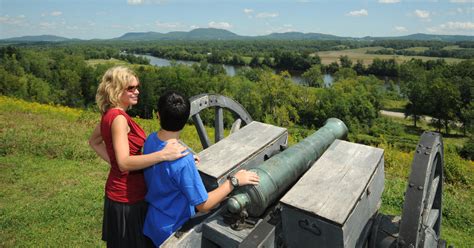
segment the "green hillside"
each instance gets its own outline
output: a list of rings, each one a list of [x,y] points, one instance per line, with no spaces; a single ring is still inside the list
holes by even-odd
[[[87,139],[99,119],[99,113],[65,107],[32,103],[0,95],[0,155],[0,197],[0,247],[55,247],[64,245],[76,247],[105,246],[100,239],[104,186],[109,166],[98,159],[88,146]],[[443,221],[442,234],[449,244],[459,247],[473,247],[474,195],[472,188],[473,170],[473,163],[463,160],[453,153],[447,151],[445,159],[451,175],[451,180],[459,180],[446,184],[444,196]],[[388,214],[400,214],[409,167],[414,153],[399,150],[383,143],[379,146],[385,149],[386,180],[381,212]],[[185,142],[197,151],[201,150],[199,141],[193,126],[187,125],[183,132],[182,137]],[[157,127],[156,120],[135,119],[149,133]],[[454,144],[455,140],[447,139],[445,143]],[[290,129],[290,136],[296,131]]]

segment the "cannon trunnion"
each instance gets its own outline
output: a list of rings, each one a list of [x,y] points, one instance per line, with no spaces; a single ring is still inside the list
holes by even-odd
[[[381,247],[446,247],[446,242],[440,239],[443,169],[443,146],[441,136],[435,133],[424,133],[417,148],[407,189],[402,216],[387,216],[378,212],[384,187],[384,161],[382,149],[339,140],[347,135],[347,128],[343,122],[337,119],[329,119],[324,127],[294,146],[287,148],[287,129],[253,121],[243,107],[231,99],[219,95],[203,94],[192,98],[192,117],[204,148],[200,154],[201,160],[198,169],[207,189],[212,190],[225,181],[227,177],[241,169],[255,170],[261,178],[259,186],[247,186],[236,189],[226,201],[209,213],[196,216],[189,221],[178,231],[163,243],[162,247]],[[215,144],[211,144],[198,112],[208,107],[215,107]],[[223,137],[223,109],[228,109],[239,118],[233,125],[231,133],[227,138]],[[239,129],[242,120],[245,126]]]

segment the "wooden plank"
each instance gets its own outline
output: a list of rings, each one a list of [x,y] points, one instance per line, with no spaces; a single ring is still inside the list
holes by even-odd
[[[439,176],[438,176],[434,178],[431,185],[429,194],[428,199],[425,205],[425,209],[431,209],[435,198],[436,192],[437,189],[439,184],[440,178]]]
[[[192,116],[192,118],[195,123],[197,132],[204,149],[208,148],[210,146],[210,142],[205,128],[199,113],[196,114]]]
[[[247,159],[258,153],[262,149],[276,141],[280,137],[287,134],[287,129],[254,121],[230,135],[226,138],[199,153],[201,159],[200,164],[197,165],[199,171],[216,179],[227,173]]]
[[[439,210],[437,209],[431,209],[431,211],[429,212],[427,220],[425,225],[431,228],[433,228],[439,216]]]
[[[214,124],[215,130],[215,144],[224,138],[224,123],[223,112],[223,108],[219,107],[216,107],[215,112],[215,126]]]
[[[378,148],[336,140],[295,185],[280,201],[283,203],[332,221],[342,226],[346,221],[354,207],[361,197],[371,178],[375,172],[380,161],[383,160],[383,150]]]
[[[364,227],[372,216],[376,213],[379,208],[384,187],[384,165],[380,163],[375,173],[370,180],[366,190],[364,190],[359,200],[356,204],[346,221],[343,227],[344,235],[344,243],[345,247],[355,247],[358,240]],[[383,160],[379,162],[383,163]]]

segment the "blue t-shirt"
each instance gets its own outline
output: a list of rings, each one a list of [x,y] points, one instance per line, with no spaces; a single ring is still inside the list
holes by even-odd
[[[156,164],[144,170],[145,179],[148,190],[145,199],[149,204],[144,226],[144,234],[153,240],[154,244],[157,246],[161,245],[170,235],[178,229],[189,219],[195,214],[194,207],[204,202],[209,198],[195,165],[194,159],[191,153],[189,155],[174,161],[167,161]],[[159,139],[155,131],[147,137],[144,146],[144,154],[147,154],[162,150],[167,143]]]

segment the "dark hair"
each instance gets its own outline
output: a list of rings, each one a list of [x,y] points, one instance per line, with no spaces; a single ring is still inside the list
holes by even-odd
[[[157,107],[160,118],[161,128],[167,131],[180,131],[185,125],[189,117],[190,111],[190,103],[188,98],[175,91],[168,91],[159,98]]]

